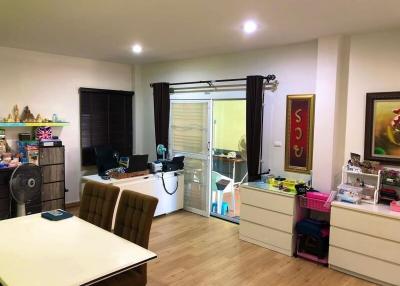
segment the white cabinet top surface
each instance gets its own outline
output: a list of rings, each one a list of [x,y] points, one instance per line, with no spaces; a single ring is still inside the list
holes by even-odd
[[[377,205],[363,203],[361,204],[354,204],[336,201],[332,202],[332,206],[337,207],[363,212],[375,215],[379,215],[391,218],[400,220],[400,212],[398,212],[392,211],[388,205],[376,204]]]
[[[270,185],[264,182],[251,182],[241,185],[241,187],[242,187],[255,190],[269,193],[279,195],[295,198],[296,194],[289,192],[284,191]]]

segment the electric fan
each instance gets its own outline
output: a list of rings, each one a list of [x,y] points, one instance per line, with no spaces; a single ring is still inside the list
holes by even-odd
[[[17,217],[26,215],[25,204],[33,199],[37,194],[41,192],[42,180],[42,175],[41,168],[36,165],[28,163],[18,166],[13,172],[10,179],[10,192],[12,196],[16,202],[17,206]]]
[[[160,145],[157,145],[156,151],[158,155],[162,156],[163,160],[167,159],[166,158],[165,155],[167,151],[167,148],[162,144],[158,144]]]
[[[238,145],[238,151],[240,155],[243,160],[247,160],[247,151],[246,138],[244,134],[239,140]]]

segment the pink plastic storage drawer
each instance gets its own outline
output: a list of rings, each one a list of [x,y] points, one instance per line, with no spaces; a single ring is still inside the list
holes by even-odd
[[[329,194],[328,193],[314,192],[307,192],[306,195],[307,198],[317,199],[323,201],[324,201],[328,200],[329,196]]]
[[[322,212],[328,212],[329,214],[331,207],[330,202],[327,202],[329,196],[330,195],[326,193],[310,192],[305,195],[307,196],[299,196],[299,199],[300,207],[314,210]]]

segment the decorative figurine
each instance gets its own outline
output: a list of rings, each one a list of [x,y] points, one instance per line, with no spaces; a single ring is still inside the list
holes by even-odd
[[[12,122],[20,122],[19,111],[18,105],[14,105],[13,110],[12,108],[13,119],[14,121]]]
[[[35,117],[34,116],[31,112],[28,106],[26,106],[23,111],[21,117],[21,121],[24,122],[33,122],[35,121]]]
[[[6,122],[11,122],[9,123],[14,122],[13,119],[12,115],[10,114],[9,114],[6,120]]]
[[[38,123],[42,123],[43,121],[43,120],[40,114],[37,114],[35,121]]]

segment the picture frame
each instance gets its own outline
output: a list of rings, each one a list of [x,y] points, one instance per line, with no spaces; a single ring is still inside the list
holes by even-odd
[[[394,92],[384,92],[366,93],[366,100],[365,127],[364,146],[364,160],[371,160],[390,165],[400,165],[400,91]]]
[[[315,99],[315,94],[296,94],[296,95],[287,95],[286,112],[286,127],[285,150],[285,162],[284,167],[285,171],[309,174],[312,170],[313,148],[314,121]]]

